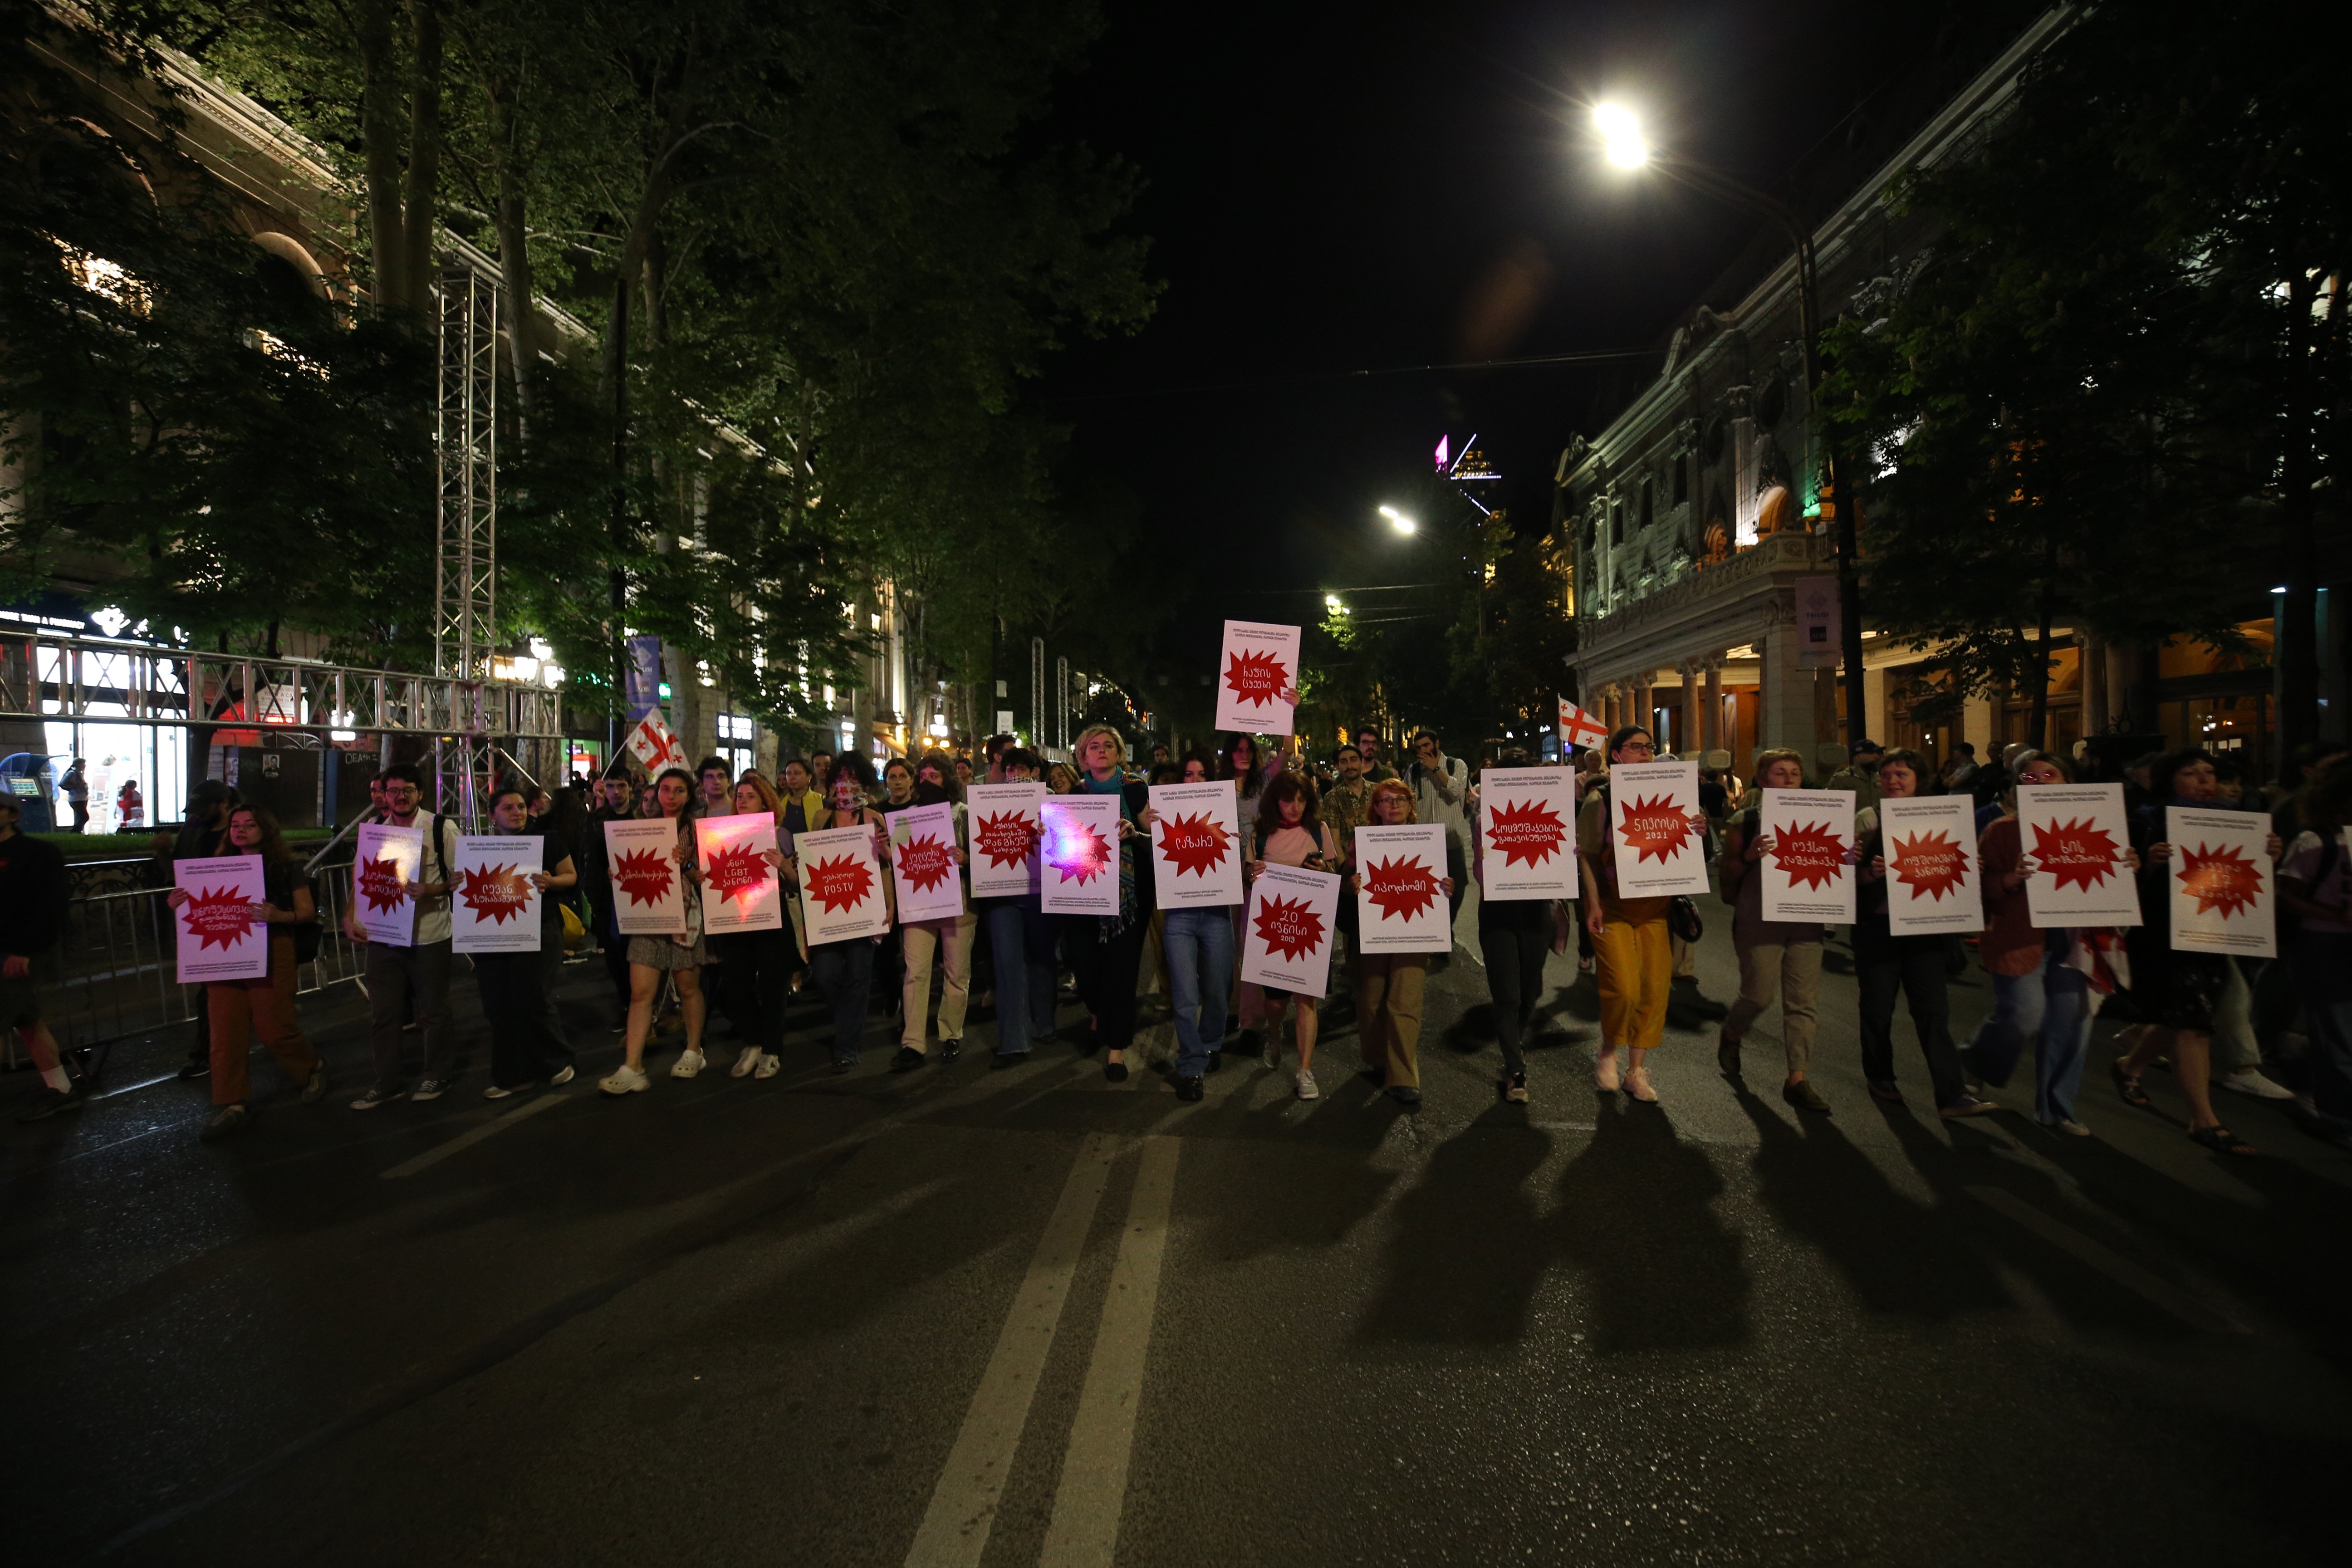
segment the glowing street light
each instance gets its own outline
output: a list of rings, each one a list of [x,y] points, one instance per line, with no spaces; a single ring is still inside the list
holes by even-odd
[[[1649,161],[1651,149],[1641,132],[1638,121],[1633,111],[1621,105],[1605,102],[1595,107],[1593,120],[1603,139],[1604,155],[1610,163],[1621,168],[1633,169],[1641,167]]]
[[[1326,593],[1325,599],[1327,610],[1337,616],[1344,616],[1349,613],[1349,607],[1338,595]]]
[[[1383,505],[1378,508],[1380,514],[1389,519],[1395,531],[1401,534],[1410,535],[1415,531],[1417,526],[1413,520],[1391,506]]]

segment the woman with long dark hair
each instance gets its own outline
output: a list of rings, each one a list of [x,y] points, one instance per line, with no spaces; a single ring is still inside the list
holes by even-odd
[[[1268,782],[1262,790],[1255,825],[1256,854],[1244,863],[1245,880],[1255,882],[1269,863],[1317,870],[1336,870],[1340,859],[1336,838],[1318,817],[1314,786],[1301,775],[1283,772]],[[1249,987],[1263,997],[1264,1058],[1268,1068],[1279,1068],[1279,1026],[1286,1007],[1292,1011],[1298,1063],[1293,1084],[1298,1099],[1309,1100],[1319,1098],[1319,1087],[1312,1073],[1312,1058],[1318,1033],[1318,998],[1270,988]]]
[[[257,1036],[289,1079],[301,1085],[300,1102],[315,1103],[326,1092],[325,1064],[299,1025],[295,999],[298,977],[294,935],[299,927],[315,924],[317,912],[310,878],[285,842],[276,817],[264,807],[240,804],[231,811],[218,855],[262,857],[265,900],[253,910],[253,918],[269,929],[268,973],[259,979],[208,982],[205,986],[214,1114],[201,1132],[204,1141],[220,1140],[239,1131],[248,1123],[250,1041]],[[174,910],[188,901],[185,891],[173,887],[165,901]]]
[[[693,829],[696,779],[682,769],[665,769],[649,793],[654,807],[646,816],[674,822],[677,832],[670,857],[686,886],[687,930],[678,935],[636,935],[629,938],[627,948],[631,990],[623,1064],[597,1085],[604,1093],[615,1096],[646,1090],[651,1084],[641,1065],[654,1020],[654,1007],[666,975],[675,984],[687,1034],[687,1046],[671,1069],[671,1077],[691,1079],[707,1065],[701,1047],[708,1003],[699,980],[707,957],[698,886],[700,875]]]
[[[782,1013],[789,993],[789,978],[800,968],[790,914],[782,926],[772,929],[715,933],[706,938],[719,971],[720,1002],[743,1044],[730,1069],[730,1076],[768,1078],[779,1071]],[[734,780],[729,803],[736,816],[764,816],[782,824],[782,805],[772,784],[756,769],[746,769]]]
[[[927,1058],[933,960],[937,956],[942,978],[937,1016],[942,1061],[952,1062],[961,1056],[969,1002],[972,958],[979,921],[969,896],[968,825],[961,789],[951,763],[942,752],[926,753],[915,766],[907,800],[898,802],[896,784],[892,784],[893,804],[884,808],[886,816],[913,806],[946,804],[951,807],[952,838],[950,849],[964,895],[961,912],[955,918],[899,924],[899,938],[903,964],[901,1000],[901,1047],[892,1063],[894,1072],[919,1068]]]
[[[541,1082],[557,1086],[572,1080],[573,1051],[550,1001],[564,958],[561,900],[576,885],[576,868],[567,847],[554,835],[548,814],[530,815],[525,790],[509,785],[494,794],[489,815],[493,836],[536,838],[541,868],[530,879],[541,891],[540,948],[530,952],[476,952],[471,957],[484,1015],[491,1035],[491,1083],[484,1097],[500,1100]]]
[[[855,1068],[869,1007],[874,960],[880,936],[864,936],[817,944],[810,952],[808,973],[829,1005],[834,1022],[831,1070],[839,1075]],[[827,784],[827,806],[811,830],[864,826],[875,835],[877,861],[887,867],[889,858],[886,819],[867,804],[874,783],[869,763],[858,752],[845,751],[835,762]],[[890,879],[886,870],[881,879],[886,901],[890,898]]]

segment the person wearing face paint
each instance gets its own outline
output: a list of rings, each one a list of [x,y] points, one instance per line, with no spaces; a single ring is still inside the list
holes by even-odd
[[[1717,868],[1725,898],[1735,904],[1733,936],[1741,975],[1741,990],[1718,1031],[1718,1066],[1725,1078],[1740,1078],[1740,1045],[1748,1028],[1779,994],[1787,1073],[1781,1095],[1790,1103],[1804,1110],[1826,1115],[1831,1108],[1805,1078],[1816,1029],[1824,929],[1820,922],[1769,921],[1761,914],[1762,861],[1772,847],[1772,836],[1762,829],[1760,795],[1757,803],[1744,807],[1729,823]],[[1782,749],[1759,754],[1756,779],[1758,790],[1804,788],[1803,761],[1797,752]]]
[[[211,1087],[215,1113],[199,1135],[207,1142],[232,1135],[249,1122],[249,1057],[252,1039],[258,1037],[289,1080],[301,1085],[300,1102],[316,1103],[327,1090],[325,1063],[299,1027],[295,1001],[299,967],[295,955],[295,931],[318,919],[310,879],[287,845],[273,815],[256,805],[238,805],[231,814],[222,856],[258,855],[263,861],[264,900],[252,908],[253,919],[269,928],[268,973],[261,978],[209,982],[205,987],[212,1058]],[[165,898],[174,910],[187,902],[187,893],[175,886]]]
[[[1907,995],[1910,1015],[1928,1070],[1933,1096],[1940,1116],[1948,1120],[1991,1113],[1997,1107],[1969,1095],[1949,1027],[1948,966],[1956,950],[1956,939],[1943,934],[1894,935],[1891,926],[1886,882],[1887,866],[1879,805],[1861,806],[1856,815],[1857,917],[1853,931],[1864,1073],[1873,1098],[1899,1104],[1894,1065],[1893,1026],[1897,992]],[[1883,754],[1871,779],[1880,802],[1916,797],[1931,771],[1916,752],[1902,748]]]
[[[679,935],[632,935],[628,947],[631,990],[624,1063],[597,1086],[604,1093],[614,1096],[644,1091],[651,1083],[641,1064],[654,1022],[654,1009],[665,974],[676,984],[687,1035],[687,1046],[671,1069],[671,1077],[692,1079],[707,1065],[701,1045],[709,1005],[701,980],[708,955],[703,935],[698,886],[700,874],[694,837],[694,778],[682,769],[667,769],[657,777],[652,794],[657,816],[677,825],[671,858],[685,884],[687,930]]]
[[[577,885],[576,866],[559,840],[530,819],[524,791],[511,787],[499,790],[491,804],[491,828],[494,836],[536,838],[541,868],[530,879],[541,894],[540,948],[531,952],[477,952],[471,959],[491,1040],[491,1083],[484,1097],[497,1100],[541,1083],[555,1087],[572,1080],[573,1050],[550,1002],[563,960],[560,896]]]
[[[843,1075],[855,1068],[869,1007],[875,954],[881,938],[866,935],[817,944],[810,951],[810,978],[828,1003],[834,1021],[831,1071]],[[827,808],[811,830],[864,826],[874,834],[877,861],[887,867],[889,858],[886,820],[866,803],[873,776],[863,755],[845,752],[835,761],[828,782]],[[881,879],[885,901],[891,900],[891,880],[886,868]],[[788,860],[787,869],[797,879],[795,865]]]
[[[949,852],[966,891],[961,912],[953,919],[900,923],[899,933],[904,967],[901,999],[902,1028],[901,1047],[893,1059],[892,1071],[904,1072],[921,1067],[927,1058],[932,967],[935,954],[942,975],[937,1017],[942,1061],[952,1062],[961,1056],[969,1002],[973,948],[979,921],[968,894],[968,828],[963,802],[949,758],[935,751],[917,763],[909,799],[885,807],[886,816],[911,806],[946,804],[951,806],[953,840]]]
[[[2087,1137],[2089,1130],[2076,1116],[2076,1099],[2093,1021],[2102,1004],[2128,976],[2123,935],[2113,928],[2034,928],[2025,887],[2035,863],[2023,847],[2014,787],[2074,783],[2071,765],[2053,756],[2028,749],[2008,761],[2011,788],[1995,803],[2001,813],[1980,829],[1978,856],[1987,920],[1978,943],[1979,963],[1993,983],[1993,1010],[1958,1051],[1965,1072],[1997,1087],[2006,1084],[2029,1039],[2035,1049],[2034,1115],[2042,1124],[2066,1134]],[[2141,862],[2136,850],[2126,849],[2126,862],[2136,870]]]

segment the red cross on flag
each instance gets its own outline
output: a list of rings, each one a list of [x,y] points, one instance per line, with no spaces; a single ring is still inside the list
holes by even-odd
[[[687,769],[688,760],[682,745],[657,711],[648,711],[625,742],[626,751],[640,762],[649,775],[656,775],[665,768]]]
[[[1605,724],[1564,697],[1559,700],[1559,736],[1563,746],[1590,745],[1605,740],[1608,731]]]

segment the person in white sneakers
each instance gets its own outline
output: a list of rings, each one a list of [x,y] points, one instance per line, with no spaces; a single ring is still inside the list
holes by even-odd
[[[363,983],[371,1011],[371,1040],[375,1064],[375,1083],[350,1107],[363,1112],[405,1097],[422,1102],[446,1094],[455,1079],[455,1047],[447,985],[452,962],[451,885],[457,826],[454,820],[422,807],[422,777],[412,764],[396,764],[380,773],[384,804],[382,821],[393,826],[422,829],[423,847],[415,881],[407,888],[415,901],[411,946],[370,942],[359,921],[357,900],[346,910],[342,928],[349,938],[365,948]],[[412,1018],[418,1025],[423,1050],[423,1075],[412,1091],[404,1088],[401,1034]]]
[[[651,1081],[643,1068],[644,1051],[652,1030],[656,1005],[666,974],[675,983],[687,1033],[687,1047],[669,1071],[673,1078],[692,1079],[706,1066],[701,1045],[708,1007],[699,979],[707,958],[698,888],[700,875],[693,829],[695,779],[680,768],[663,771],[655,784],[656,810],[676,825],[677,837],[670,855],[686,884],[687,930],[677,935],[635,935],[628,940],[631,994],[623,1064],[597,1086],[606,1094],[620,1095],[645,1090]]]
[[[1314,786],[1299,774],[1284,773],[1265,784],[1255,828],[1257,853],[1244,865],[1248,881],[1255,882],[1269,862],[1319,871],[1335,869],[1342,860],[1330,829],[1318,820]],[[1319,1088],[1310,1068],[1318,1031],[1318,998],[1269,989],[1264,991],[1264,1058],[1267,1067],[1278,1066],[1281,1016],[1286,1005],[1294,1010],[1294,1035],[1299,1056],[1294,1087],[1299,1100],[1319,1099]]]

